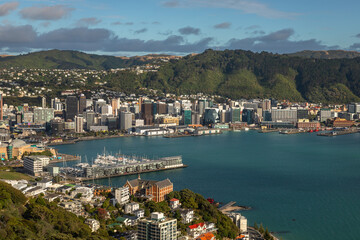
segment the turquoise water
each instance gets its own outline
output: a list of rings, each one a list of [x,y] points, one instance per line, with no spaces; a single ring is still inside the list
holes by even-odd
[[[152,156],[165,156],[182,155],[184,163],[190,166],[188,168],[161,172],[142,174],[143,179],[159,179],[169,178],[174,184],[176,190],[188,188],[207,197],[211,197],[220,202],[234,201],[242,205],[251,206],[253,210],[241,212],[248,218],[249,225],[260,221],[272,231],[280,232],[279,236],[283,239],[293,240],[302,239],[334,239],[340,236],[344,239],[359,239],[360,211],[360,134],[332,137],[319,137],[314,134],[283,135],[276,133],[261,134],[253,131],[248,132],[228,132],[221,135],[197,137],[167,139],[160,137],[140,137],[109,139],[80,142],[74,145],[66,145],[58,146],[59,151],[64,153],[86,155],[89,160],[102,152],[105,146],[107,151],[115,153],[121,150],[122,153]],[[137,176],[111,178],[111,186],[122,186],[126,180],[136,178]],[[97,183],[107,185],[108,179],[94,181]]]

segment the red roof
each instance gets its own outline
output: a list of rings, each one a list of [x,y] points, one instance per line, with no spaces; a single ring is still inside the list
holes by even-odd
[[[180,201],[178,199],[174,198],[170,200],[171,202],[178,201]]]
[[[206,233],[201,235],[196,239],[201,240],[211,240],[215,238],[213,237],[215,237],[213,233],[209,232],[210,233]]]
[[[203,222],[204,223],[195,224],[188,227],[191,229],[195,229],[199,227],[199,226],[202,227],[206,224]]]

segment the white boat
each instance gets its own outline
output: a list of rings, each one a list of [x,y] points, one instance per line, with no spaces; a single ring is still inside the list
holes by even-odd
[[[245,131],[249,131],[249,128],[245,127],[244,129]]]

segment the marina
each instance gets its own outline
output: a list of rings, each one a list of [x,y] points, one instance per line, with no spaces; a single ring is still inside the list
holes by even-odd
[[[148,172],[154,172],[187,167],[188,166],[183,164],[181,156],[175,156],[159,158],[154,160],[144,157],[131,156],[118,154],[116,155],[109,155],[105,153],[101,155],[97,155],[96,159],[91,164],[87,162],[81,162],[71,167],[61,167],[60,172],[67,178],[83,181],[95,179],[99,179],[113,177],[118,176],[138,174]]]

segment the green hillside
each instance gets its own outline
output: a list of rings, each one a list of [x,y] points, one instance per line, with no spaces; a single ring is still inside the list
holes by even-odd
[[[332,103],[346,103],[354,101],[360,101],[360,58],[357,52],[335,51],[321,52],[308,51],[296,56],[273,54],[264,52],[260,53],[254,53],[250,51],[236,50],[228,50],[222,51],[206,50],[203,54],[189,55],[177,60],[173,59],[166,63],[162,63],[158,72],[152,72],[141,74],[137,74],[132,71],[126,71],[108,74],[103,80],[107,82],[103,87],[107,89],[132,93],[143,87],[160,90],[166,93],[191,94],[201,92],[209,94],[216,94],[231,98],[267,98],[288,99],[294,101],[306,100],[315,102]],[[157,61],[150,57],[135,57],[128,59],[109,56],[94,55],[73,51],[67,51],[51,50],[24,55],[0,58],[0,68],[12,67],[27,68],[97,69],[99,70],[144,64],[148,61]],[[325,54],[335,59],[323,59],[316,54]],[[59,89],[55,86],[49,88]]]
[[[310,51],[306,50],[308,51],[303,51],[290,54],[287,55],[291,56],[307,58],[326,59],[334,59],[349,58],[353,58],[360,57],[360,53],[355,51],[334,50],[324,51]]]
[[[83,220],[79,218],[75,215],[57,206],[56,203],[50,203],[40,197],[28,200],[20,191],[13,188],[10,185],[0,181],[0,239],[8,240],[19,239],[26,239],[33,240],[38,239],[45,240],[49,239],[60,240],[70,240],[74,239],[81,240],[90,239],[94,240],[101,239],[113,239],[108,235],[107,231],[100,230],[96,233],[92,233],[89,227],[85,224]]]
[[[105,70],[113,68],[120,68],[127,67],[135,65],[141,65],[147,62],[135,58],[125,59],[120,58],[112,56],[104,56],[100,55],[88,54],[82,52],[74,51],[70,51],[51,50],[47,51],[44,51],[26,54],[27,55],[12,56],[0,58],[0,68],[8,68],[12,67],[19,68],[29,68],[34,69],[38,68],[45,69],[84,69]]]
[[[203,53],[195,56],[188,56],[176,61],[171,61],[168,65],[161,67],[158,73],[149,73],[143,81],[143,86],[170,92],[188,94],[200,92],[220,95],[232,98],[268,98],[287,99],[295,101],[307,100],[317,102],[324,102],[345,103],[353,101],[360,101],[360,58],[346,59],[313,59],[266,53],[254,53],[249,51],[235,50],[216,51],[208,50]]]

